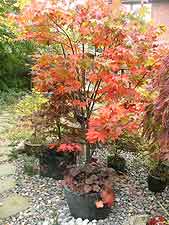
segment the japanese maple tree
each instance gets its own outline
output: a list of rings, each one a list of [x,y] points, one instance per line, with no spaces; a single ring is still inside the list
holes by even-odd
[[[139,87],[146,84],[155,74],[159,67],[159,57],[157,40],[161,30],[155,27],[151,24],[144,23],[141,18],[124,12],[118,1],[114,1],[114,4],[110,5],[101,0],[88,0],[83,4],[77,4],[76,1],[62,1],[58,0],[39,1],[33,0],[32,3],[27,5],[23,10],[21,14],[15,16],[20,34],[19,38],[33,41],[43,46],[43,50],[37,52],[35,64],[32,69],[34,86],[38,91],[50,93],[51,96],[49,100],[54,117],[57,121],[58,127],[65,127],[70,132],[62,133],[60,128],[59,143],[63,144],[58,148],[65,151],[66,147],[71,151],[74,144],[78,150],[77,143],[85,144],[87,147],[87,160],[91,158],[90,150],[92,145],[98,142],[104,142],[117,139],[125,130],[132,131],[138,129],[139,120],[144,108],[145,100],[143,95],[139,92]]]
[[[159,145],[159,150],[158,148],[156,152],[153,152],[154,156],[159,160],[169,160],[169,58],[168,53],[168,49],[166,52],[166,56],[163,58],[159,71],[152,84],[152,89],[151,91],[156,93],[153,103],[151,100],[150,102],[147,106],[145,111],[144,124],[143,122],[144,128],[144,134],[150,142],[151,144],[155,143]]]

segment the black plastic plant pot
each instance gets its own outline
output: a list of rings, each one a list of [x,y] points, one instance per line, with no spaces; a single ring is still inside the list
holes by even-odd
[[[72,165],[76,163],[76,158],[74,153],[66,153],[58,152],[54,150],[47,149],[47,150],[41,153],[40,156],[39,160],[40,166],[40,175],[44,177],[48,177],[53,178],[57,180],[63,180],[65,171],[68,165]]]
[[[113,168],[115,170],[121,172],[126,172],[127,168],[126,164],[126,160],[122,157],[118,156],[108,156],[107,159],[107,165],[109,168]]]
[[[148,180],[148,186],[149,190],[155,193],[159,193],[164,191],[167,185],[167,180],[162,180],[160,177],[154,176],[150,174],[148,176],[147,182]]]
[[[65,197],[67,201],[71,215],[76,218],[79,218],[92,220],[97,219],[95,220],[103,219],[107,218],[109,215],[111,211],[111,208],[107,207],[100,208],[96,208],[95,202],[99,199],[99,194],[97,193],[83,193],[72,192],[69,188],[65,187],[64,189]]]
[[[165,174],[167,181],[167,185],[169,185],[169,161],[163,161],[161,164],[161,168],[162,170]]]

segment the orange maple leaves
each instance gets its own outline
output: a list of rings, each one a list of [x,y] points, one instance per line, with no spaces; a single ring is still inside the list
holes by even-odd
[[[138,123],[137,125],[136,121],[140,121],[138,119],[140,112],[140,108],[135,106],[137,108],[130,108],[130,106],[127,110],[124,105],[109,105],[109,106],[102,108],[102,109],[98,117],[91,119],[89,123],[89,129],[87,133],[87,139],[88,139],[90,143],[101,142],[105,142],[111,139],[114,140],[118,138],[124,131],[125,130],[135,131],[138,127]]]
[[[112,8],[102,0],[89,0],[84,4],[78,4],[73,0],[64,5],[62,1],[46,0],[47,8],[43,8],[40,2],[35,0],[31,4],[24,9],[20,14],[16,16],[16,21],[19,28],[20,38],[29,40],[32,39],[39,44],[44,44],[45,48],[36,59],[36,63],[33,69],[35,88],[42,92],[48,92],[52,93],[52,98],[57,100],[58,105],[71,110],[65,110],[71,112],[60,115],[66,120],[70,119],[76,124],[80,124],[85,140],[91,143],[100,142],[105,142],[111,139],[116,139],[126,130],[133,131],[138,127],[138,123],[144,108],[144,97],[140,96],[137,88],[153,77],[156,71],[156,64],[153,68],[146,62],[153,61],[160,56],[157,55],[158,49],[156,44],[158,31],[150,24],[145,24],[145,28],[141,30],[143,23],[134,16],[131,20],[131,16],[120,10],[119,0],[115,0]]]
[[[115,196],[114,192],[111,191],[113,190],[103,190],[100,194],[101,200],[99,200],[95,202],[96,206],[96,208],[103,208],[105,206],[111,207],[115,201]]]
[[[82,149],[80,145],[75,143],[67,144],[60,144],[60,145],[53,143],[52,143],[48,145],[49,149],[53,150],[57,150],[57,152],[80,152]]]

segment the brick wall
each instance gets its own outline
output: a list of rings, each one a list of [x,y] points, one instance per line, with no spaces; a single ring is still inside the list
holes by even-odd
[[[160,1],[162,2],[152,3],[152,17],[156,24],[165,24],[167,27],[167,31],[163,36],[164,40],[168,42],[169,42],[169,0],[168,2],[164,2]]]

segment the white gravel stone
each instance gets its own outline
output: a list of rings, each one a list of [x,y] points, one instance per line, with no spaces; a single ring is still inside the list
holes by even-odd
[[[147,189],[147,177],[148,171],[132,153],[124,153],[122,154],[128,163],[128,172],[125,177],[121,176],[118,176],[118,181],[113,180],[114,182],[113,187],[116,197],[116,201],[108,218],[104,220],[95,221],[93,222],[79,218],[77,220],[71,217],[66,201],[64,198],[63,189],[61,182],[50,178],[41,177],[38,175],[31,177],[23,174],[23,162],[21,158],[15,162],[17,168],[16,173],[13,178],[17,180],[17,185],[13,191],[25,197],[27,195],[31,200],[32,206],[22,213],[3,220],[0,219],[0,224],[21,225],[43,225],[44,221],[49,221],[49,225],[56,225],[55,218],[58,218],[59,225],[123,225],[126,220],[131,216],[144,214],[152,216],[159,214],[163,215],[163,211],[158,204],[159,201],[166,209],[169,204],[169,192],[167,187],[163,193],[155,195]],[[7,197],[12,191],[9,193],[5,193],[2,195],[2,199]],[[107,156],[103,153],[103,157]],[[51,220],[54,219],[54,222]]]
[[[76,225],[82,225],[83,221],[81,218],[77,218],[79,219],[76,219]]]
[[[85,219],[82,224],[83,225],[88,225],[89,221],[88,219]]]
[[[92,222],[89,222],[88,225],[93,225]]]
[[[49,222],[48,221],[44,221],[43,225],[49,225]]]
[[[69,224],[67,225],[75,225],[75,220],[73,218],[72,220],[65,224],[65,225]]]

